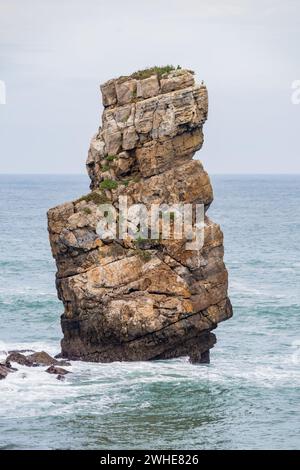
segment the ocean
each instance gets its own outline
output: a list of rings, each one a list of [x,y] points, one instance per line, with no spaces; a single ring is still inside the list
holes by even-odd
[[[296,449],[300,447],[299,391],[300,379],[300,176],[228,176],[212,176],[215,199],[207,214],[222,227],[225,239],[225,259],[229,273],[229,290],[234,312],[233,318],[219,325],[215,332],[218,342],[211,352],[211,365],[190,365],[186,357],[168,361],[102,364],[72,362],[72,372],[63,383],[38,368],[16,367],[20,370],[0,382],[0,448],[5,449]],[[0,175],[0,351],[15,349],[44,350],[54,355],[60,351],[60,318],[63,308],[56,295],[55,282],[55,266],[49,247],[46,216],[47,209],[88,192],[87,176]]]

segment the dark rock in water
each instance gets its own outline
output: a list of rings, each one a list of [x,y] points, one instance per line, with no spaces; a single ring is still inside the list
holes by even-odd
[[[11,352],[7,358],[7,361],[15,362],[21,365],[24,365],[30,367],[45,366],[56,365],[63,366],[67,366],[72,365],[66,361],[59,361],[54,358],[44,351],[39,352],[35,352],[27,356],[17,351]]]
[[[56,360],[47,353],[44,351],[40,351],[42,352],[36,352],[27,356],[27,357],[31,362],[36,363],[39,365],[50,365],[55,364],[58,362]]]
[[[63,368],[52,365],[47,369],[46,370],[47,373],[52,374],[56,374],[60,376],[63,376],[71,372],[64,369]]]
[[[10,363],[8,361],[4,364],[0,363],[0,380],[1,380],[7,377],[8,374],[13,372],[17,371],[17,369],[12,367]]]
[[[11,370],[12,372],[13,370],[13,372],[18,370],[17,368],[13,367],[12,367],[11,363],[7,360],[6,359],[5,366]]]
[[[32,361],[26,356],[18,352],[13,352],[9,354],[6,360],[6,361],[11,362],[15,362],[21,365],[24,365],[30,367],[34,366],[33,361]]]
[[[57,380],[64,381],[65,380],[65,376],[64,376],[60,374],[58,376],[57,374],[57,378],[56,376]]]
[[[190,363],[195,364],[209,364],[210,362],[210,351],[208,350],[203,352],[202,353],[198,351],[194,351],[190,356],[189,359]]]
[[[51,374],[57,374],[57,380],[64,380],[64,375],[65,375],[71,372],[58,366],[67,366],[72,365],[66,361],[58,361],[52,357],[44,351],[40,352],[36,352],[28,356],[26,356],[16,351],[12,351],[8,356],[5,363],[0,363],[0,380],[5,378],[10,372],[14,372],[19,370],[11,366],[11,362],[15,362],[21,365],[24,365],[29,367],[46,366],[50,365],[50,367],[45,371]]]
[[[58,361],[54,358],[44,351],[40,351],[42,352],[36,352],[26,357],[34,363],[36,363],[39,365],[56,365],[67,366],[71,364],[66,361]]]
[[[7,367],[2,365],[1,363],[0,365],[0,380],[4,379],[8,375],[9,371]]]

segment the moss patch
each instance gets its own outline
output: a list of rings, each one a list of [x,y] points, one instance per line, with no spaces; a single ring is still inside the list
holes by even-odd
[[[118,158],[118,156],[116,155],[108,155],[105,157],[108,162],[111,162]]]
[[[118,182],[114,180],[109,179],[105,179],[100,183],[99,188],[101,189],[105,189],[112,190],[117,188],[118,186]]]
[[[120,181],[120,184],[124,185],[125,187],[129,187],[128,186],[131,180],[132,181],[131,179],[130,179],[126,179],[128,180],[124,180]]]
[[[137,255],[145,262],[146,262],[150,261],[151,257],[151,252],[147,251],[148,250],[143,250],[139,248],[138,248],[135,250]]]
[[[88,207],[84,207],[83,210],[84,213],[88,215],[92,214],[92,210]]]
[[[108,164],[104,164],[101,168],[102,173],[103,172],[105,172],[109,171],[110,168]]]

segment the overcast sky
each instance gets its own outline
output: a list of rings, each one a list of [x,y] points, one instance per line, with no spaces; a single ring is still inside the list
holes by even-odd
[[[300,78],[300,0],[150,0],[0,0],[0,79],[6,83],[6,105],[0,104],[0,173],[85,173],[85,161],[90,140],[100,123],[101,107],[99,84],[110,78],[154,65],[172,64],[194,69],[198,80],[204,80],[208,88],[210,102],[209,117],[204,129],[205,143],[198,155],[210,173],[300,173],[300,106],[291,103],[292,82]]]

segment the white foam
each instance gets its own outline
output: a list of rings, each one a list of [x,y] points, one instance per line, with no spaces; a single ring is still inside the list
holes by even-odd
[[[210,366],[193,365],[189,363],[187,358],[183,358],[166,361],[146,362],[119,362],[104,364],[73,361],[69,370],[73,373],[67,375],[65,381],[58,381],[55,375],[50,375],[45,372],[46,367],[29,367],[17,365],[18,371],[8,375],[6,379],[0,382],[0,414],[6,418],[48,416],[74,413],[77,409],[86,410],[95,414],[101,414],[108,413],[117,404],[125,405],[129,392],[160,383],[171,387],[185,385],[187,381],[191,383],[191,388],[195,385],[242,386],[253,386],[262,388],[287,387],[300,385],[300,374],[299,365],[290,360],[292,351],[287,349],[285,355],[262,355],[261,362],[257,363],[257,358],[246,354],[242,355],[235,354],[228,344],[222,347],[216,347],[212,354],[212,362]],[[29,343],[5,344],[4,350],[19,349],[31,349],[37,351],[44,350],[53,355],[58,351],[58,343],[34,342]],[[136,396],[136,406],[140,408],[146,408],[150,406],[148,401],[142,401]]]

